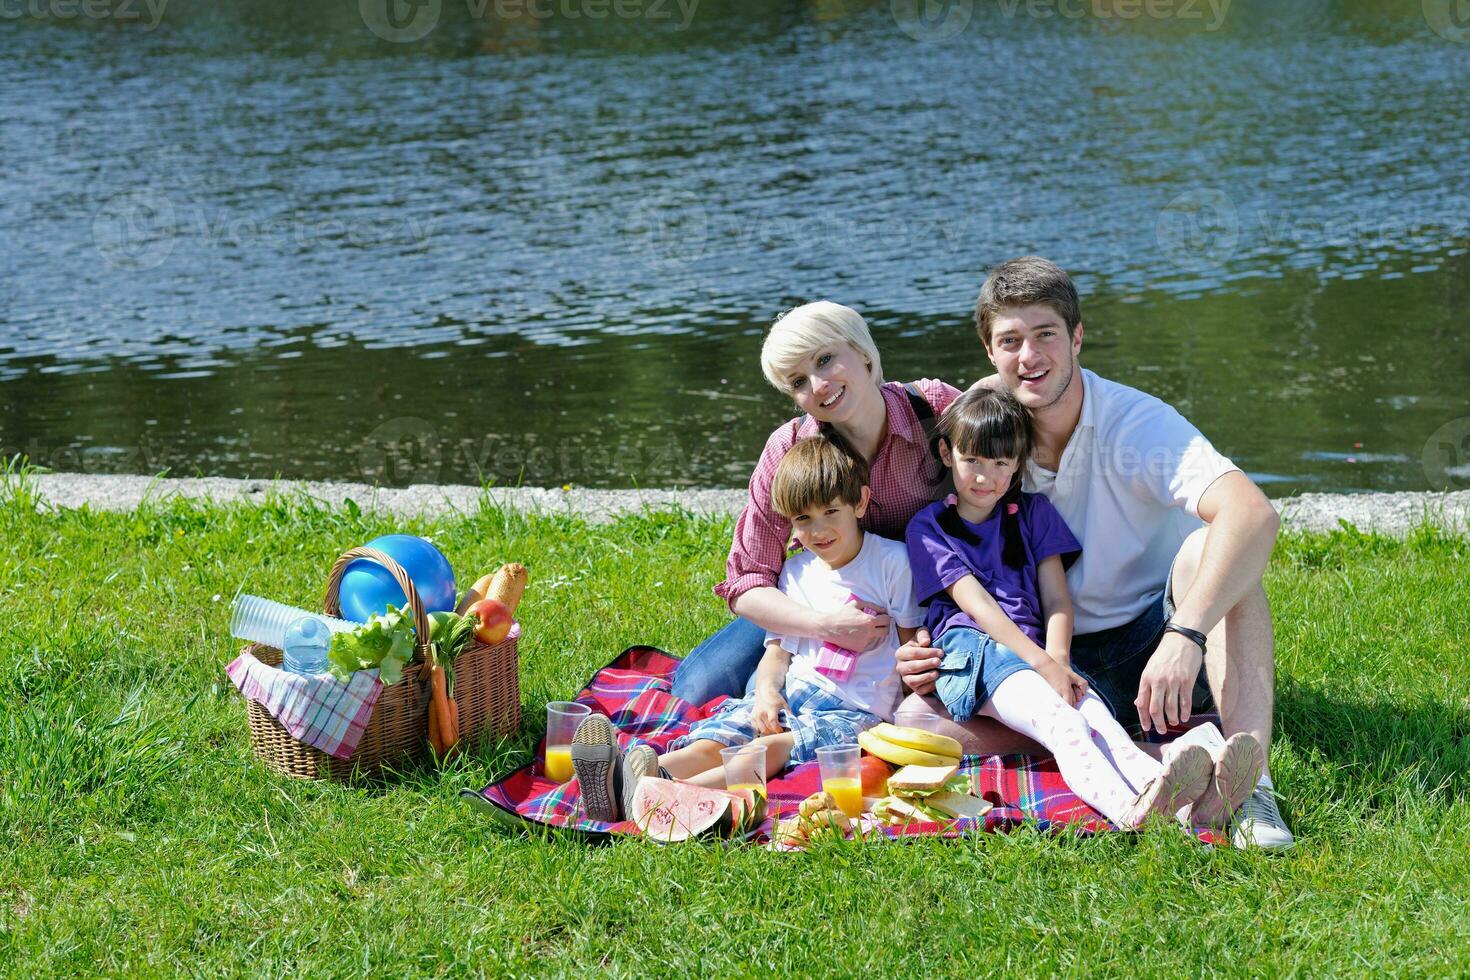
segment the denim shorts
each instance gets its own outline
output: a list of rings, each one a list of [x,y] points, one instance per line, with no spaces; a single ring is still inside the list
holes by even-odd
[[[1074,636],[1071,647],[1072,668],[1087,680],[1091,690],[1105,702],[1118,722],[1131,734],[1136,736],[1142,731],[1135,703],[1142,673],[1162,638],[1164,624],[1175,612],[1170,589],[1166,586],[1158,600],[1131,622],[1110,629]],[[1214,709],[1203,663],[1194,685],[1192,710],[1197,712]],[[1172,580],[1172,568],[1167,582]]]
[[[943,652],[938,670],[935,692],[955,722],[967,722],[989,699],[1001,682],[1016,672],[1033,669],[1018,654],[993,640],[988,634],[973,628],[956,626],[945,630],[936,644]]]

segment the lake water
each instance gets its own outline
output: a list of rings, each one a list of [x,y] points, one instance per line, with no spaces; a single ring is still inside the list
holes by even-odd
[[[1044,253],[1072,272],[1084,296],[1085,366],[1170,400],[1273,493],[1470,486],[1470,24],[1434,4],[1156,0],[1142,16],[1128,0],[1001,2],[893,3],[607,0],[439,0],[385,22],[363,4],[174,3],[110,0],[107,16],[85,16],[65,0],[28,0],[0,10],[0,61],[8,83],[0,114],[7,178],[0,200],[0,447],[60,470],[426,482],[606,486],[741,486],[768,430],[792,411],[759,375],[759,338],[780,310],[819,297],[853,305],[869,318],[892,380],[934,375],[961,385],[989,372],[968,315],[987,266],[1020,253]]]

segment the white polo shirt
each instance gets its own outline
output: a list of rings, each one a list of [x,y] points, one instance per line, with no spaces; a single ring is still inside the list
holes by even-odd
[[[1203,525],[1197,507],[1206,489],[1223,474],[1239,469],[1171,406],[1153,396],[1081,369],[1084,396],[1080,420],[1054,473],[1028,461],[1023,488],[1046,495],[1084,546],[1080,557],[1066,573],[1075,611],[1074,634],[1090,633],[1129,623],[1159,599],[1166,585],[1169,569],[1186,536]]]

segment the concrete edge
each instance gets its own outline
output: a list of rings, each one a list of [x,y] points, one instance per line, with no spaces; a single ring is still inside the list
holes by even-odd
[[[90,507],[108,511],[133,510],[146,500],[155,502],[176,498],[211,500],[218,503],[262,501],[273,495],[304,495],[335,508],[351,499],[365,510],[405,517],[443,517],[476,512],[483,498],[499,507],[526,512],[566,514],[595,523],[605,523],[623,514],[648,510],[680,510],[707,517],[734,516],[742,509],[748,492],[743,489],[621,490],[534,488],[487,488],[452,485],[414,485],[403,488],[384,488],[358,483],[207,478],[156,478],[128,475],[51,473],[29,475],[43,502],[62,508]],[[1423,523],[1462,533],[1470,529],[1470,490],[1463,491],[1344,494],[1311,493],[1274,500],[1288,530],[1336,530],[1344,520],[1364,531],[1400,534]]]

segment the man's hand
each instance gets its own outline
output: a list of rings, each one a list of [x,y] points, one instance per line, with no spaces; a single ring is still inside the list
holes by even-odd
[[[1163,733],[1168,727],[1189,721],[1195,684],[1202,662],[1202,652],[1194,642],[1177,633],[1166,632],[1142,673],[1138,695],[1135,702],[1142,730]]]
[[[1036,670],[1069,706],[1075,707],[1085,695],[1088,689],[1087,682],[1070,668],[1049,657],[1046,662]]]
[[[931,645],[930,632],[921,626],[912,640],[896,650],[897,669],[905,686],[914,693],[923,695],[933,692],[937,678],[937,671],[941,658],[941,651]]]
[[[822,627],[817,638],[846,649],[861,653],[873,648],[887,639],[892,619],[885,613],[870,617],[854,605],[845,605],[838,609],[824,614],[821,621]]]
[[[759,735],[774,735],[784,731],[780,718],[781,711],[788,708],[787,702],[778,690],[757,690],[754,698],[751,718],[753,726]]]

